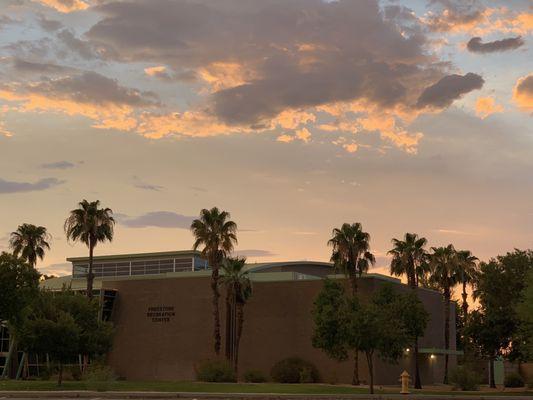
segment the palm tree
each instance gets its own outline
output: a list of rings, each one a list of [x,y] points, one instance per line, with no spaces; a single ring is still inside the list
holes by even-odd
[[[333,247],[331,260],[334,264],[335,269],[343,272],[350,280],[352,288],[352,293],[355,297],[357,293],[357,277],[368,271],[369,266],[375,264],[375,258],[370,251],[370,235],[362,230],[362,225],[359,223],[345,223],[339,228],[335,228],[332,232],[332,238],[328,241],[328,245]]]
[[[192,222],[191,227],[192,232],[195,238],[195,242],[192,249],[196,250],[203,245],[202,254],[207,259],[212,271],[211,285],[213,296],[212,302],[213,306],[214,328],[214,345],[215,353],[219,355],[221,346],[220,329],[219,300],[220,295],[219,290],[219,268],[222,261],[233,249],[237,241],[236,233],[237,229],[236,223],[230,220],[230,214],[225,211],[220,211],[216,206],[209,210],[203,208],[200,212],[200,217]]]
[[[112,215],[113,213],[110,208],[100,208],[100,200],[89,202],[85,199],[79,203],[79,207],[70,211],[69,217],[65,220],[64,229],[68,240],[76,241],[80,241],[86,245],[89,249],[89,264],[87,274],[87,297],[93,298],[93,283],[94,279],[93,268],[93,259],[94,249],[99,242],[112,241],[113,239],[115,221]]]
[[[430,279],[442,292],[444,299],[444,310],[445,314],[444,325],[444,333],[445,349],[449,350],[450,334],[449,336],[450,316],[450,304],[453,287],[457,284],[458,270],[458,262],[457,253],[452,244],[445,247],[431,247],[432,252],[429,256],[429,260],[431,271],[431,275]],[[448,383],[448,370],[449,356],[446,352],[445,357],[444,385]]]
[[[423,237],[419,237],[414,233],[405,233],[404,240],[392,239],[393,249],[387,253],[392,256],[390,267],[390,275],[400,276],[406,274],[408,283],[411,288],[415,288],[419,286],[419,279],[422,280],[428,271],[426,260],[427,253],[424,248],[427,244],[427,239]]]
[[[17,257],[19,256],[26,261],[33,267],[35,267],[38,259],[43,260],[45,253],[45,251],[50,249],[49,241],[51,237],[47,232],[46,228],[42,226],[37,226],[25,223],[17,227],[17,230],[10,234],[9,246],[13,250],[13,254]]]
[[[370,235],[366,232],[364,232],[360,223],[344,223],[341,227],[333,229],[332,234],[332,238],[328,241],[328,245],[333,247],[331,260],[334,264],[335,271],[342,271],[350,281],[352,290],[352,297],[357,297],[357,280],[363,273],[368,271],[369,266],[375,264],[375,258],[370,251]],[[354,359],[354,366],[352,384],[356,386],[360,384],[358,372],[358,352],[355,350]]]
[[[223,274],[220,282],[226,286],[226,308],[227,318],[226,335],[227,345],[226,349],[227,357],[233,364],[236,376],[238,376],[238,365],[239,345],[242,334],[244,322],[244,307],[252,293],[252,285],[248,273],[245,269],[246,258],[228,258],[223,261],[221,266]]]
[[[472,283],[475,279],[477,271],[477,264],[478,258],[472,255],[471,251],[467,250],[457,251],[459,271],[458,279],[462,285],[462,309],[464,322],[465,324],[468,316],[468,304],[467,299],[468,295],[466,291],[467,285]]]
[[[392,241],[394,248],[387,253],[392,256],[390,271],[391,275],[400,276],[406,274],[409,286],[415,291],[418,286],[420,277],[423,281],[427,272],[427,253],[424,248],[427,243],[427,239],[423,237],[419,237],[414,233],[406,233],[403,240],[393,238]],[[419,369],[418,350],[419,350],[418,341],[418,337],[414,337],[414,344],[415,381],[415,389],[422,389]]]

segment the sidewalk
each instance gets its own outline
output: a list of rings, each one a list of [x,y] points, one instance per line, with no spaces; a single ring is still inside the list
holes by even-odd
[[[495,395],[489,395],[485,393],[473,394],[462,394],[459,392],[456,394],[411,394],[407,395],[395,394],[337,394],[333,395],[329,394],[324,395],[294,394],[261,394],[217,393],[166,392],[115,392],[111,391],[107,392],[87,391],[0,391],[0,399],[4,398],[23,399],[173,399],[177,398],[182,399],[198,399],[214,400],[221,399],[244,400],[248,399],[259,400],[299,400],[306,399],[315,400],[336,399],[379,400],[420,399],[443,400],[450,399],[463,400],[532,400],[533,396]]]

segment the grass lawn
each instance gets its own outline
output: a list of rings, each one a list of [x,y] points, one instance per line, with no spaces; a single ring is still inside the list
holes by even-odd
[[[176,382],[170,381],[116,381],[109,384],[109,391],[145,391],[168,392],[196,392],[219,393],[263,393],[286,394],[333,394],[368,394],[368,387],[355,387],[340,385],[316,384],[287,384],[267,383],[261,384],[229,383]],[[55,381],[30,381],[0,380],[0,391],[23,391],[28,390],[39,391],[62,390],[86,390],[86,382],[76,381],[65,381],[59,389]],[[502,392],[498,391],[458,392],[459,391],[449,392],[430,390],[417,391],[412,393],[426,394],[475,395],[526,395],[533,396],[533,391],[523,390],[519,391],[508,391]],[[376,393],[399,393],[399,388],[387,387],[383,389],[376,388]]]

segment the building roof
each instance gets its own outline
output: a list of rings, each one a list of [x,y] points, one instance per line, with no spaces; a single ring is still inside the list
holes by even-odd
[[[166,257],[191,256],[196,256],[201,257],[201,252],[196,250],[184,250],[180,251],[168,251],[162,252],[140,253],[121,254],[109,255],[104,255],[94,256],[92,260],[97,261],[124,259],[142,259],[147,258]],[[89,257],[71,257],[66,259],[67,261],[72,262],[88,262]]]

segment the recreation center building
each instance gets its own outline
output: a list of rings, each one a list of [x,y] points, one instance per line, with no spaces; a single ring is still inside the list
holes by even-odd
[[[196,251],[164,252],[100,256],[94,257],[93,267],[95,296],[100,297],[102,318],[113,322],[115,327],[114,345],[108,357],[109,364],[119,376],[129,380],[194,380],[197,362],[214,358],[213,343],[212,296],[210,281],[211,271],[205,259]],[[313,322],[311,314],[314,300],[322,288],[324,277],[344,279],[341,275],[334,275],[333,264],[325,262],[301,261],[252,263],[246,266],[253,284],[253,294],[244,309],[245,317],[239,353],[239,369],[241,373],[251,369],[261,370],[268,376],[271,368],[278,360],[296,355],[317,365],[322,381],[332,383],[351,383],[353,361],[338,362],[327,357],[323,351],[312,346]],[[436,291],[419,288],[419,296],[430,316],[425,335],[419,339],[419,359],[422,382],[426,384],[443,382],[444,354],[449,353],[450,369],[455,365],[458,352],[455,347],[455,323],[450,323],[451,350],[444,350],[444,307],[442,295]],[[76,290],[85,290],[88,257],[67,258],[72,264],[72,275],[42,281],[42,288],[57,290],[66,287]],[[401,371],[413,371],[413,349],[405,349],[404,356],[395,366],[375,358],[375,383],[380,384],[396,384]],[[399,280],[385,275],[367,273],[360,278],[359,289],[360,296],[369,296],[381,285],[389,283],[398,291],[411,290]],[[225,295],[222,287],[220,307],[222,343],[224,343]],[[369,380],[365,358],[360,355],[360,380]],[[455,320],[455,307],[451,306],[451,321]]]

